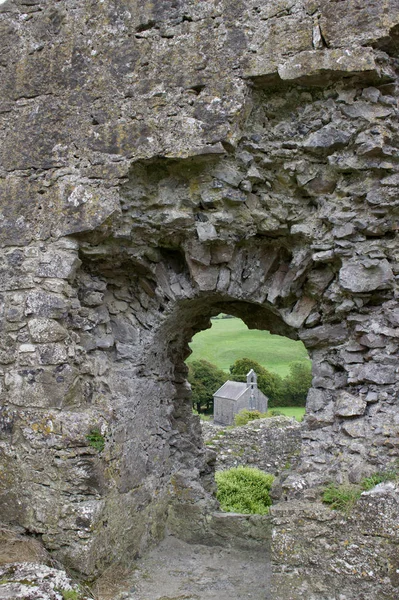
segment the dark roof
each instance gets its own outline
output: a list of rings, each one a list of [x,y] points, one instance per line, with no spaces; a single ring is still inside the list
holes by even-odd
[[[214,394],[215,396],[232,399],[232,400],[236,400],[246,391],[248,387],[247,383],[232,381],[228,381],[222,385]]]

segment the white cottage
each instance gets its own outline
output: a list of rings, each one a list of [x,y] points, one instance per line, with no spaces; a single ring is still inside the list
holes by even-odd
[[[234,423],[234,416],[243,409],[256,410],[263,413],[267,411],[268,399],[258,388],[257,383],[257,376],[253,369],[247,374],[247,382],[228,381],[216,391],[213,396],[214,400],[214,420],[215,424],[230,425]]]

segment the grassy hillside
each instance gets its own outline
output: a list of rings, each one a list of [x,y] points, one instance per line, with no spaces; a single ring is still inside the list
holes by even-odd
[[[302,342],[271,334],[267,331],[251,330],[238,318],[220,319],[212,319],[212,328],[197,334],[190,345],[192,353],[186,362],[190,362],[194,360],[205,359],[227,372],[236,359],[246,357],[256,361],[268,370],[275,372],[283,377],[289,373],[289,362],[308,360],[308,354]]]

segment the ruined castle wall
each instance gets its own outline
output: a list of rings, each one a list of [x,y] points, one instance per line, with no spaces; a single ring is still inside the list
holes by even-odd
[[[241,317],[248,325],[303,340],[313,361],[314,371],[299,466],[284,482],[283,495],[312,499],[313,487],[331,480],[352,482],[395,461],[398,453],[397,366],[399,310],[397,303],[398,251],[398,12],[396,0],[371,1],[229,2],[106,0],[102,1],[8,0],[0,5],[0,163],[1,320],[0,517],[38,535],[57,556],[88,575],[127,552],[134,556],[162,535],[168,506],[175,501],[204,510],[212,506],[210,466],[197,421],[192,419],[184,364],[191,336],[209,325],[209,317],[222,311]]]

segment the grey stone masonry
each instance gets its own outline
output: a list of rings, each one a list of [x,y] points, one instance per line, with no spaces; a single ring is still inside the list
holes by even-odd
[[[399,209],[398,0],[272,2],[131,0],[78,1],[74,0],[5,0],[0,5],[0,517],[41,538],[53,557],[90,578],[129,552],[136,556],[163,537],[167,514],[178,514],[195,529],[195,519],[214,509],[212,456],[203,443],[199,422],[193,418],[186,366],[190,339],[221,311],[242,318],[248,326],[303,340],[313,363],[313,383],[309,392],[299,460],[292,477],[286,477],[283,498],[314,498],[319,487],[331,481],[354,484],[371,473],[394,466],[399,456],[399,308],[398,299],[399,249],[397,236]],[[293,586],[284,599],[298,598],[302,588]],[[320,598],[320,593],[307,587],[301,597]],[[369,575],[368,590],[378,588],[377,576]]]

